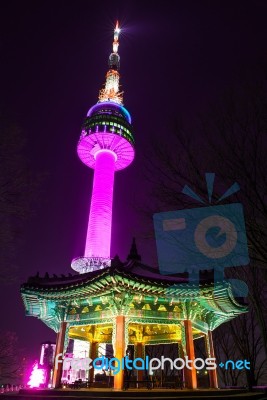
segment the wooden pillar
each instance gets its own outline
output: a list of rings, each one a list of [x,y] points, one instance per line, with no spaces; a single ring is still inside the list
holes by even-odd
[[[56,345],[55,354],[55,359],[53,371],[52,386],[55,388],[59,388],[61,384],[61,380],[63,367],[63,363],[64,353],[63,355],[65,338],[67,323],[65,322],[61,322],[60,327],[60,329],[57,335]],[[61,353],[62,353],[61,356],[57,356]],[[58,360],[59,362],[56,361]]]
[[[124,358],[126,349],[125,342],[125,317],[123,316],[117,316],[116,319],[116,331],[114,347],[114,357],[118,358],[122,364],[122,359]],[[124,381],[124,370],[121,369],[115,376],[114,374],[114,389],[117,390],[121,390],[123,389]]]
[[[143,356],[144,350],[144,346],[142,342],[136,342],[134,346],[134,358],[139,358],[143,359],[144,358]],[[137,371],[137,379],[138,381],[142,381],[143,379],[143,370],[139,370],[139,368]],[[141,363],[137,363],[137,365],[138,367],[141,366]]]
[[[215,358],[214,346],[213,345],[212,331],[208,330],[207,336],[206,334],[205,337],[205,342],[207,357],[210,358]],[[210,387],[211,388],[218,388],[218,382],[217,373],[217,369],[213,369],[215,370],[208,370],[209,375]]]
[[[97,359],[97,347],[98,343],[94,341],[93,341],[91,342],[90,343],[90,351],[89,356],[92,360],[91,364],[89,365],[93,367],[89,370],[89,381],[92,383],[94,379],[94,372],[93,361],[96,357]]]
[[[179,375],[180,382],[179,382],[182,389],[186,387],[187,378],[186,377],[186,368],[181,369],[183,370],[177,371],[180,372],[180,377]],[[185,357],[183,349],[182,343],[178,343],[178,357],[183,359],[184,361],[185,359]]]
[[[193,338],[192,328],[192,324],[190,320],[185,320],[184,323],[185,330],[186,350],[187,355],[188,359],[194,361],[195,357],[194,345]],[[197,387],[197,379],[196,370],[190,363],[190,366],[192,366],[192,370],[188,368],[187,369],[185,365],[185,369],[186,385],[189,389],[196,389]]]

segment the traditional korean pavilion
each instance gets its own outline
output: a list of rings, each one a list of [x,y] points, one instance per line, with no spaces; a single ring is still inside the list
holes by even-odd
[[[128,345],[134,345],[135,357],[144,357],[145,345],[176,343],[179,348],[179,356],[195,360],[194,342],[201,337],[205,338],[207,357],[214,357],[212,331],[222,324],[245,312],[246,308],[235,300],[230,283],[226,281],[216,283],[216,292],[213,281],[203,275],[198,286],[188,282],[187,274],[164,276],[156,269],[143,264],[134,240],[127,259],[124,263],[117,257],[110,259],[110,246],[113,184],[115,171],[127,167],[134,158],[134,142],[130,114],[122,104],[122,94],[119,90],[119,71],[118,39],[120,30],[117,23],[114,33],[113,51],[109,58],[109,68],[106,78],[105,88],[100,91],[99,102],[88,111],[78,146],[78,155],[84,163],[95,170],[89,222],[84,256],[75,259],[72,263],[72,267],[76,272],[67,276],[39,276],[31,277],[20,288],[27,315],[38,318],[57,333],[56,354],[65,353],[69,339],[78,339],[88,343],[88,349],[91,359],[97,358],[97,348],[101,343],[112,344],[115,358],[121,359],[125,356]],[[197,388],[197,380],[196,369],[185,369],[185,383],[188,388]],[[53,371],[53,387],[61,387],[62,363]],[[124,374],[121,370],[114,378],[114,389],[121,390],[123,386]],[[216,370],[209,370],[210,387],[214,388],[218,387]],[[137,370],[137,381],[142,379],[143,371]],[[94,369],[90,369],[88,379],[92,382]]]
[[[134,345],[136,357],[144,357],[144,345],[159,344],[178,343],[180,356],[188,355],[189,359],[194,360],[194,341],[201,337],[205,337],[207,353],[207,357],[214,357],[212,338],[212,331],[221,324],[230,320],[247,310],[234,299],[230,283],[226,282],[217,283],[215,293],[213,283],[206,283],[202,282],[200,286],[189,285],[184,278],[165,276],[160,275],[156,269],[141,263],[134,242],[131,251],[126,262],[121,262],[118,257],[114,258],[110,267],[85,274],[62,277],[31,277],[22,287],[22,295],[27,315],[34,316],[40,319],[57,333],[57,342],[56,353],[64,352],[69,338],[87,341],[91,359],[96,357],[97,346],[102,343],[113,343],[114,353],[117,358],[123,358],[128,344]],[[187,388],[197,388],[196,370],[186,372],[185,379]],[[114,388],[123,389],[123,372],[114,376]],[[216,370],[209,370],[210,387],[217,388]],[[61,368],[54,373],[54,385],[59,387]],[[140,379],[143,371],[137,371]]]

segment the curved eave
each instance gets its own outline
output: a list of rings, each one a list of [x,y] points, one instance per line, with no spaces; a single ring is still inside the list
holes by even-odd
[[[44,282],[30,281],[22,285],[21,290],[22,293],[30,293],[39,295],[51,299],[68,298],[72,298],[73,294],[92,295],[102,294],[100,293],[116,286],[119,291],[120,287],[130,287],[135,290],[140,290],[147,293],[167,296],[169,292],[168,289],[173,287],[174,283],[178,284],[174,289],[176,295],[185,295],[189,293],[193,298],[195,295],[198,287],[196,287],[182,283],[180,279],[164,281],[162,277],[158,278],[149,278],[129,272],[122,271],[120,268],[106,268],[106,269],[79,275],[77,280],[69,283],[61,282]]]
[[[38,295],[35,295],[31,293],[22,293],[22,297],[24,305],[26,312],[26,316],[32,316],[37,318],[41,320],[50,328],[56,332],[58,332],[60,323],[59,319],[57,318],[47,310],[46,304],[46,300],[45,299],[41,299]]]
[[[25,288],[43,290],[50,290],[55,291],[76,288],[83,286],[85,284],[92,284],[98,280],[102,279],[105,277],[117,275],[126,276],[135,280],[139,282],[147,283],[151,284],[152,283],[169,286],[174,283],[179,283],[185,280],[178,278],[174,278],[166,277],[157,273],[155,277],[151,277],[138,274],[133,270],[128,270],[122,266],[117,266],[115,267],[110,267],[92,272],[72,276],[71,278],[66,277],[64,278],[53,279],[39,278],[34,277],[29,279],[28,282],[24,283],[21,287],[22,291]],[[145,269],[149,268],[151,272],[152,268],[142,265]]]
[[[31,315],[35,316],[39,316],[37,310],[37,303],[41,301],[72,301],[74,298],[79,299],[107,295],[115,291],[119,293],[127,291],[149,297],[153,296],[167,300],[171,298],[175,301],[189,301],[194,300],[200,302],[205,309],[213,315],[225,319],[231,319],[235,316],[247,311],[246,307],[238,303],[234,298],[232,294],[231,285],[227,282],[221,282],[216,285],[216,293],[212,284],[205,284],[200,286],[179,282],[161,281],[157,279],[150,279],[132,274],[133,273],[123,271],[119,268],[108,268],[97,272],[80,275],[79,281],[71,283],[65,283],[60,285],[42,284],[24,284],[21,289],[22,296],[31,310]]]

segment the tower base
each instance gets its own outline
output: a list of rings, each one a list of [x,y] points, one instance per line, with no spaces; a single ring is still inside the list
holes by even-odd
[[[99,257],[79,257],[74,259],[73,258],[71,265],[72,269],[80,273],[84,273],[91,272],[109,267],[110,267],[111,263],[111,260],[107,258]]]

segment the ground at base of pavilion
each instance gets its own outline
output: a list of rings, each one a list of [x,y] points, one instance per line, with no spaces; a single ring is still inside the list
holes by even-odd
[[[216,390],[212,389],[200,389],[196,390],[180,389],[155,389],[151,390],[143,389],[131,389],[124,391],[117,391],[110,389],[88,389],[70,390],[66,389],[52,390],[33,390],[22,390],[18,393],[0,394],[0,400],[61,400],[65,399],[70,400],[84,400],[88,399],[97,400],[136,400],[134,399],[143,400],[147,399],[160,400],[170,400],[174,399],[185,400],[201,399],[205,400],[220,399],[237,400],[241,399],[250,400],[267,400],[267,394],[262,391],[248,392],[247,390],[235,389],[220,389]]]

